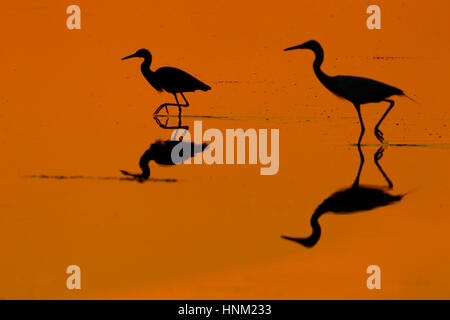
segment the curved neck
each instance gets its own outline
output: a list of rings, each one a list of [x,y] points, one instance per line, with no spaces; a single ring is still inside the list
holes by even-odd
[[[144,152],[139,161],[139,165],[142,171],[141,177],[145,179],[148,179],[150,175],[150,172],[149,163],[151,159],[151,153],[149,149]]]
[[[326,85],[326,84],[330,78],[329,76],[324,73],[321,69],[321,66],[323,62],[324,58],[324,54],[323,50],[320,46],[313,49],[312,49],[315,55],[315,59],[313,63],[313,68],[316,75],[319,80],[322,84]]]
[[[305,238],[297,238],[287,237],[283,236],[283,238],[296,242],[306,247],[312,247],[319,241],[321,234],[321,228],[318,221],[319,217],[324,213],[325,213],[320,206],[316,209],[316,210],[311,218],[311,221],[310,221],[312,229],[312,233],[309,237]]]
[[[152,62],[152,58],[150,57],[145,57],[144,60],[141,65],[141,70],[145,77],[146,75],[147,74],[151,74],[152,72],[150,68]]]

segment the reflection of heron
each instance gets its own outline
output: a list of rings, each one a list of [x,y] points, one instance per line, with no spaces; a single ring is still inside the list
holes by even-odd
[[[186,142],[181,140],[177,141],[170,140],[164,141],[159,140],[149,146],[151,147],[146,150],[139,160],[139,165],[142,171],[140,174],[134,174],[124,170],[120,170],[122,174],[133,177],[140,182],[142,182],[150,177],[150,173],[149,162],[152,160],[161,165],[177,165],[192,157],[197,153],[202,152],[207,146],[207,144],[198,145],[192,142]],[[180,151],[176,160],[173,159],[172,152],[176,146]],[[186,150],[190,152],[185,153]]]
[[[179,114],[181,114],[181,107],[188,107],[189,104],[182,92],[192,92],[198,90],[207,91],[211,89],[211,87],[205,84],[189,74],[179,69],[171,67],[162,67],[153,72],[150,68],[152,60],[152,54],[146,49],[140,49],[135,53],[121,59],[123,60],[135,57],[144,58],[144,60],[141,65],[141,72],[149,83],[158,91],[165,91],[173,94],[177,104],[170,103],[166,103],[159,106],[154,113],[156,116],[163,107],[167,110],[167,106],[177,106],[179,110]],[[184,100],[185,104],[180,104],[177,97],[178,92]]]
[[[296,242],[306,247],[312,247],[317,243],[321,235],[321,228],[317,220],[324,214],[330,212],[341,214],[354,213],[360,211],[367,211],[379,207],[386,206],[401,200],[404,195],[392,195],[385,191],[380,187],[359,186],[359,180],[363,165],[364,159],[360,146],[358,144],[358,149],[360,156],[360,164],[358,172],[353,185],[349,188],[338,191],[323,201],[316,209],[311,218],[312,234],[306,238],[297,238],[282,236],[282,238]],[[390,189],[394,186],[381,167],[378,162],[383,156],[384,149],[381,146],[374,155],[374,161],[380,171],[387,182]]]
[[[358,113],[361,127],[361,131],[358,143],[360,145],[365,130],[360,110],[360,105],[368,103],[384,101],[391,103],[375,127],[375,135],[380,142],[384,142],[383,133],[378,129],[382,122],[394,105],[394,101],[386,98],[396,95],[401,95],[406,96],[402,90],[386,84],[371,79],[359,77],[347,76],[328,76],[320,69],[324,58],[324,53],[322,47],[317,41],[311,40],[299,45],[285,49],[285,51],[297,49],[309,49],[313,51],[315,55],[315,59],[313,65],[314,72],[319,80],[325,87],[338,96],[343,98],[353,103]]]

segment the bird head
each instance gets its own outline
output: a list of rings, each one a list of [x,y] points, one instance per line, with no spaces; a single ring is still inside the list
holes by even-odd
[[[131,58],[143,58],[148,59],[152,57],[150,52],[146,49],[139,49],[133,54],[125,57],[120,60],[125,60]]]
[[[284,49],[284,51],[286,51],[298,49],[309,49],[315,51],[318,49],[321,49],[321,46],[318,42],[314,40],[310,40],[302,44]]]

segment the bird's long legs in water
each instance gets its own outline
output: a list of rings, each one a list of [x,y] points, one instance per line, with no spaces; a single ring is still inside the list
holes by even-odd
[[[187,107],[190,105],[181,91],[180,93],[183,98],[185,102],[185,104],[180,104],[176,95],[176,93],[173,94],[177,103],[176,104],[170,103],[165,103],[159,106],[155,111],[153,115],[154,116],[158,116],[158,114],[162,108],[165,108],[167,113],[168,113],[167,105],[168,106],[177,106],[179,110],[179,118],[181,115],[181,108],[179,107]]]
[[[353,187],[358,188],[359,186],[360,177],[363,166],[365,161],[363,153],[361,149],[361,147],[359,143],[357,146],[360,157],[360,164],[357,175],[354,181],[353,186]]]
[[[394,104],[394,101],[389,99],[382,100],[390,103],[390,105],[377,124],[376,123],[375,130],[375,135],[380,142],[383,143],[384,141],[383,134],[379,129],[379,127],[384,119],[392,108],[393,108]]]
[[[359,104],[355,104],[355,107],[358,113],[360,123],[361,127],[361,131],[360,136],[358,142],[358,147],[361,143],[362,139],[364,135],[365,129],[361,114],[360,107],[360,105]]]
[[[189,104],[182,92],[180,92],[181,95],[185,102],[185,104],[179,104],[179,102],[177,98],[176,94],[174,94],[175,98],[176,99],[179,111],[179,118],[181,115],[181,107],[188,107],[189,105]]]

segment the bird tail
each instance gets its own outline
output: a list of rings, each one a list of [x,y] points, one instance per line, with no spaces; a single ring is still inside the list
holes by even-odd
[[[416,103],[416,104],[420,104],[418,101],[410,97],[404,93],[402,95],[409,99],[410,100]]]
[[[201,81],[201,86],[200,90],[205,91],[207,91],[211,89],[211,87],[202,82]]]

